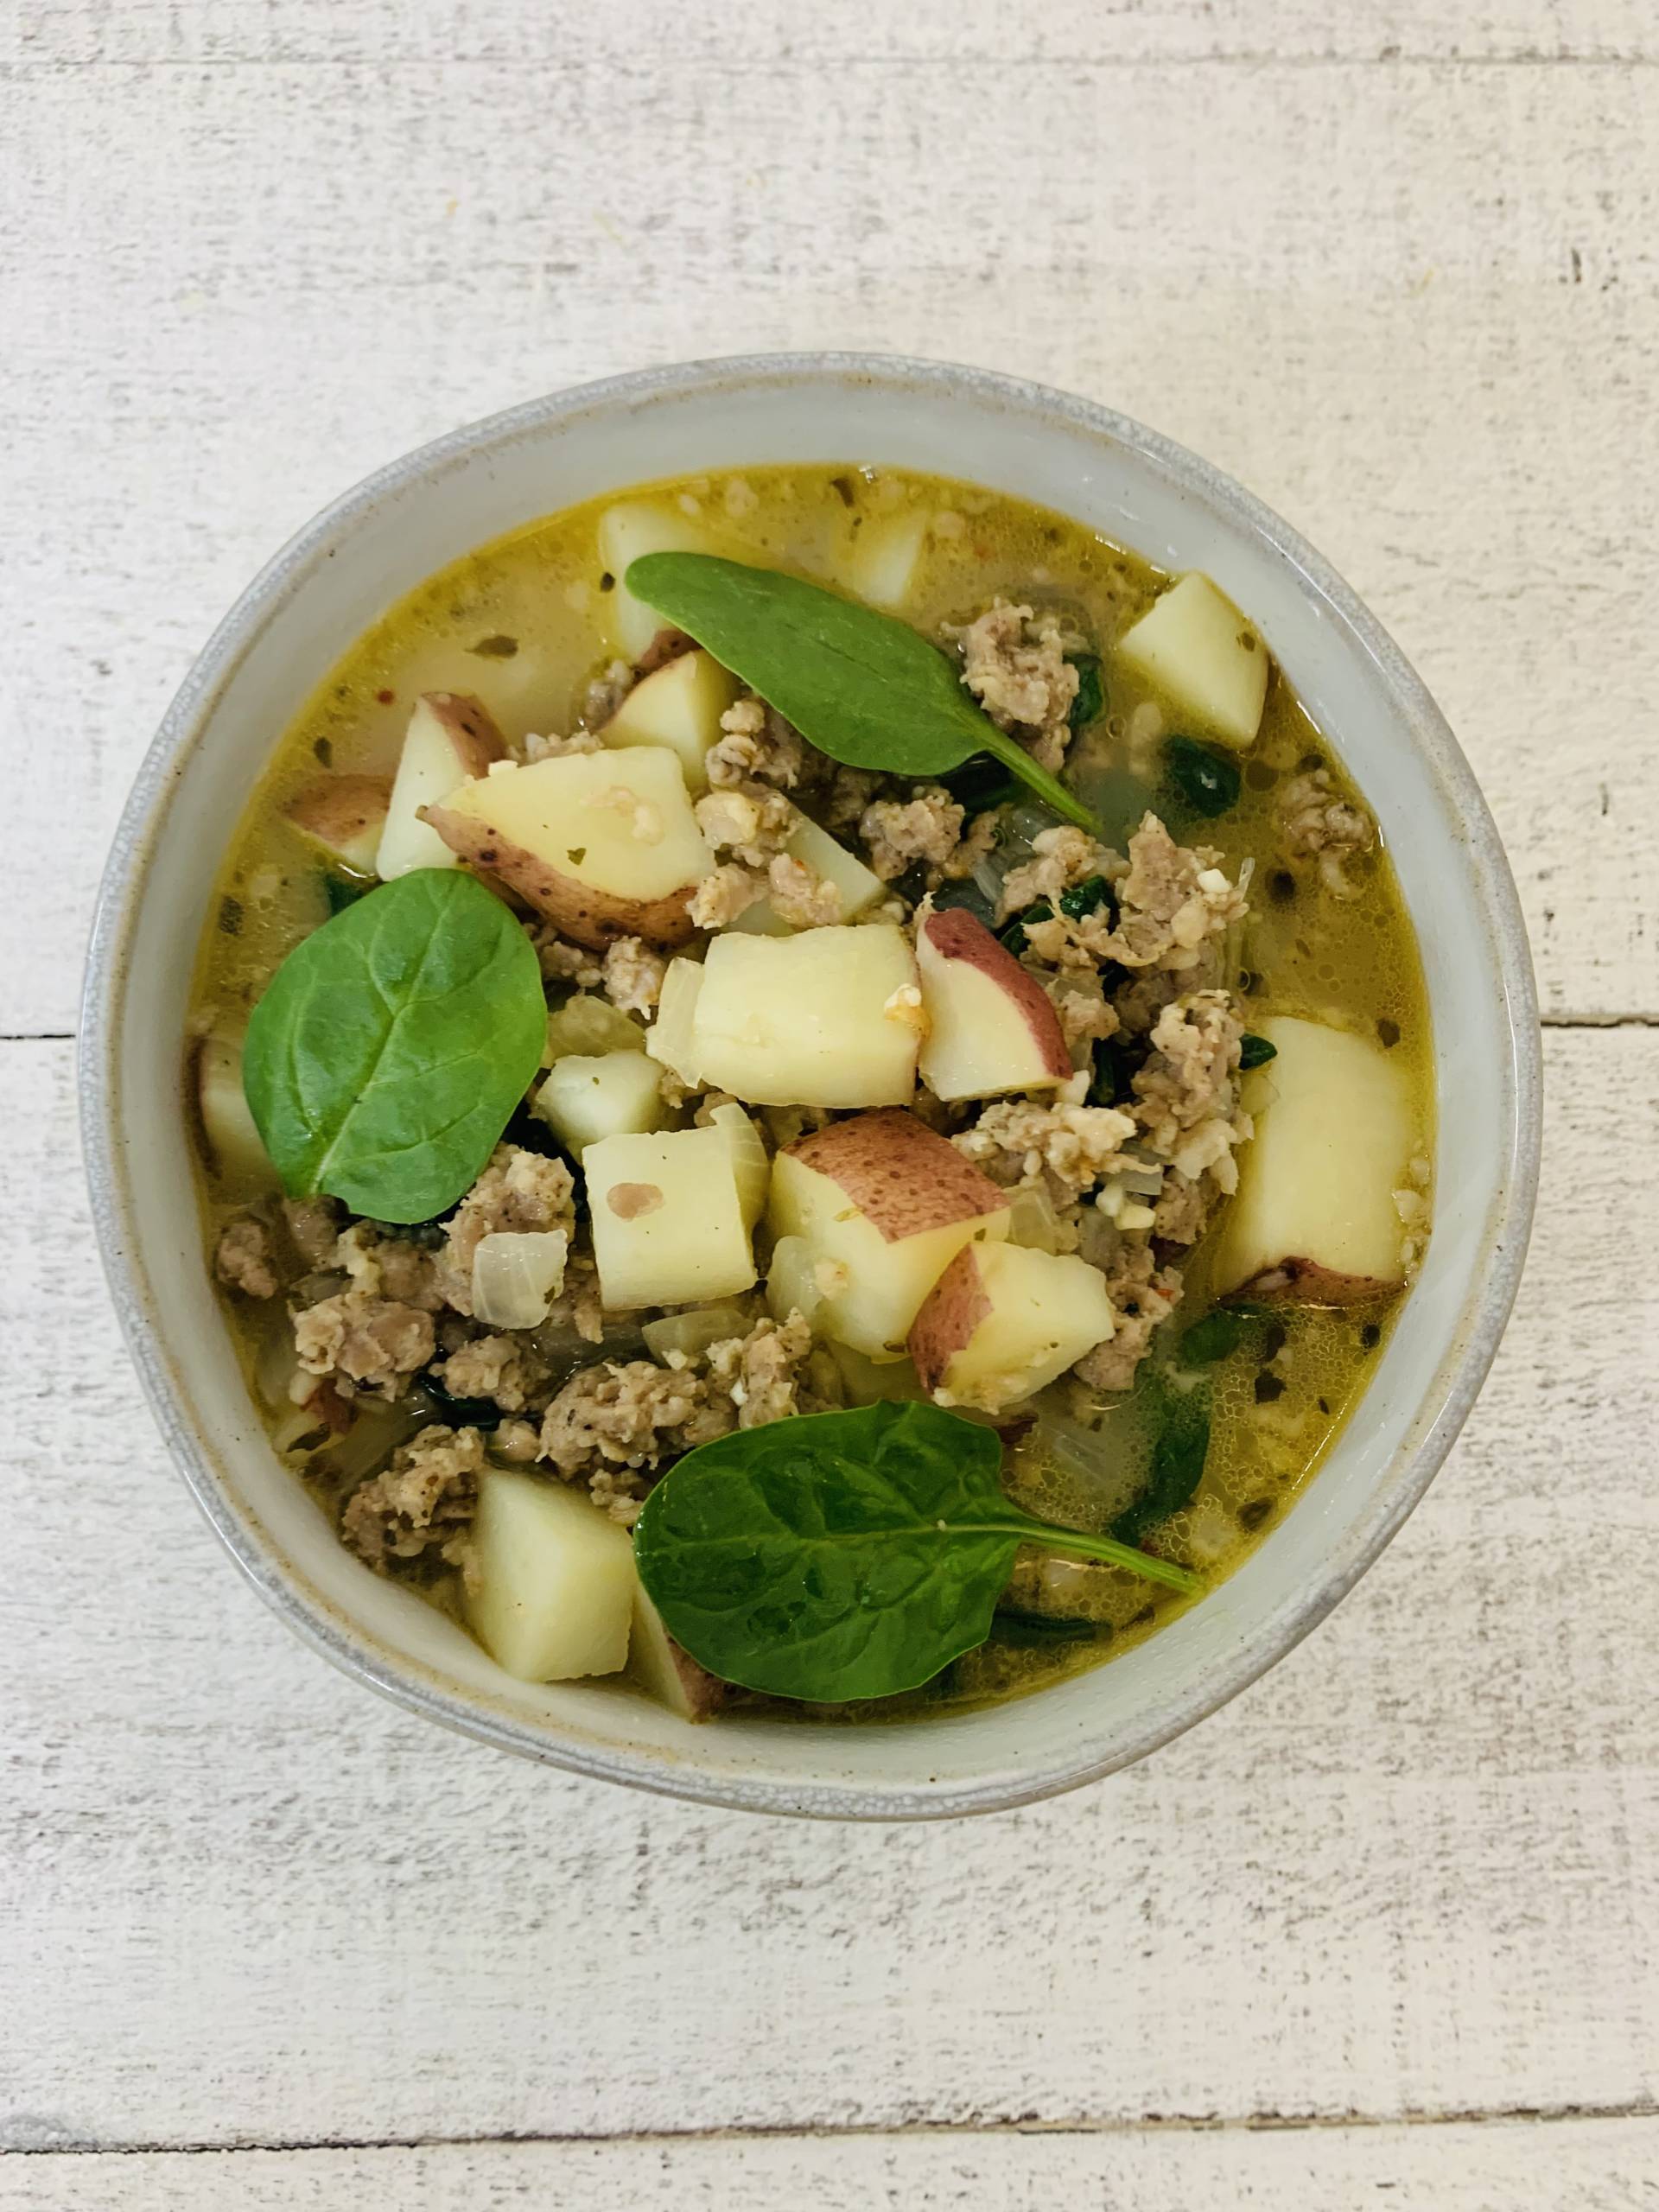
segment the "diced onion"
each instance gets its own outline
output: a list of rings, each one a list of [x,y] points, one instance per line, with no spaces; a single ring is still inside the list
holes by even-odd
[[[1010,1203],[1009,1241],[1016,1245],[1058,1255],[1067,1248],[1060,1235],[1060,1221],[1046,1188],[1039,1185],[1023,1187],[1014,1192]]]
[[[653,1357],[663,1363],[671,1363],[671,1355],[677,1353],[687,1359],[694,1358],[715,1343],[747,1335],[751,1325],[739,1308],[728,1305],[702,1308],[645,1322],[640,1332]]]
[[[563,1230],[526,1233],[495,1232],[482,1237],[474,1253],[472,1282],[473,1316],[489,1328],[528,1330],[546,1320],[551,1299],[562,1290],[569,1245],[568,1233]]]

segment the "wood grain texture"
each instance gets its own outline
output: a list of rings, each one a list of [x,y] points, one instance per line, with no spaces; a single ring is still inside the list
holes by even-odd
[[[1184,2212],[1231,2205],[1300,2212],[1648,2212],[1659,2199],[1659,2119],[1603,2123],[1514,2121],[1480,2126],[1249,2132],[1160,2130],[1135,2135],[981,2134],[446,2145],[343,2151],[0,2158],[0,2195],[14,2212],[500,2212],[534,2204],[584,2212],[773,2212],[791,2206],[823,2212]]]
[[[1641,1598],[1659,1576],[1659,1519],[1648,1442],[1659,1289],[1607,1260],[1659,1245],[1659,1035],[1626,1028],[1551,1037],[1548,1168],[1537,1246],[1514,1327],[1462,1445],[1403,1535],[1329,1624],[1218,1718],[1111,1783],[982,1822],[883,1830],[760,1822],[563,1778],[448,1738],[365,1696],[299,1648],[229,1571],[154,1439],[95,1285],[78,1178],[67,1149],[68,1048],[45,1043],[0,1052],[0,1110],[12,1135],[0,1212],[36,1224],[5,1279],[10,1341],[33,1348],[14,1406],[8,1541],[0,1555],[0,1972],[9,2021],[0,2143],[13,2147],[321,2143],[823,2126],[1451,2118],[1485,2111],[1651,2112],[1659,2095],[1659,1614]]]
[[[1617,2212],[1659,2202],[1659,1630],[1653,1431],[1659,1289],[1628,1261],[1658,1243],[1659,439],[1659,16],[1648,0],[849,0],[813,10],[780,0],[11,0],[0,10],[0,733],[13,831],[0,896],[0,1211],[12,1237],[0,1301],[15,1389],[0,1588],[0,2205],[435,2212],[465,2205],[1213,2207]],[[163,706],[215,620],[276,544],[340,489],[398,449],[529,394],[652,361],[822,344],[966,358],[1095,395],[1203,450],[1262,493],[1333,557],[1416,660],[1471,753],[1512,852],[1551,1018],[1621,1026],[1551,1033],[1547,1185],[1517,1321],[1466,1435],[1420,1514],[1332,1623],[1220,1717],[1113,1783],[986,1822],[904,1832],[768,1825],[569,1781],[441,1736],[334,1677],[237,1583],[168,1465],[126,1365],[97,1273],[75,1158],[68,1046],[92,892],[120,802]]]
[[[0,234],[10,435],[0,449],[0,741],[19,764],[16,899],[37,950],[0,976],[0,1031],[70,1027],[86,912],[116,811],[150,729],[210,626],[264,556],[327,498],[399,448],[529,393],[644,362],[749,348],[849,345],[976,359],[1107,398],[1216,458],[1303,526],[1379,610],[1441,697],[1491,796],[1521,880],[1548,1011],[1593,1019],[1659,1008],[1652,835],[1658,811],[1659,448],[1648,375],[1659,329],[1659,33],[1644,0],[1529,0],[1478,13],[1417,0],[1376,11],[1227,3],[1051,10],[762,6],[681,13],[486,1],[406,14],[386,0],[133,7],[29,1],[4,12],[11,60],[0,81],[9,219]]]

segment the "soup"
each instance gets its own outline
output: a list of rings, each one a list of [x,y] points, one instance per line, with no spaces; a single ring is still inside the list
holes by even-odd
[[[1027,1692],[1124,1650],[1215,1586],[1293,1506],[1361,1395],[1429,1232],[1433,1128],[1427,1010],[1411,927],[1371,814],[1245,617],[1202,575],[1170,578],[1065,518],[969,485],[871,468],[817,467],[688,478],[569,511],[467,556],[406,597],[357,642],[283,735],[233,837],[200,950],[187,1052],[211,1264],[274,1446],[363,1562],[453,1612],[508,1672],[535,1681],[611,1675],[696,1719],[772,1707],[837,1720],[951,1709]]]

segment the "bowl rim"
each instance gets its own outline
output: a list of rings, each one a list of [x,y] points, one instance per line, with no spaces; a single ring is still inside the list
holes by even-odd
[[[1268,505],[1200,456],[1112,409],[1033,381],[960,364],[898,355],[823,351],[722,356],[625,372],[531,399],[450,431],[382,465],[321,510],[264,564],[216,626],[168,708],[124,803],[97,897],[86,958],[77,1054],[80,1129],[95,1235],[122,1332],[154,1416],[199,1509],[246,1577],[296,1633],[340,1669],[403,1707],[476,1739],[575,1772],[715,1807],[799,1816],[879,1820],[944,1818],[1013,1808],[1103,1777],[1138,1760],[1219,1708],[1287,1654],[1326,1617],[1391,1541],[1439,1470],[1481,1389],[1516,1299],[1534,1211],[1541,1151],[1541,1042],[1534,975],[1518,893],[1491,813],[1446,720],[1404,654],[1333,567]],[[1371,1510],[1296,1605],[1241,1643],[1232,1661],[1105,1751],[1023,1775],[888,1791],[831,1779],[812,1788],[762,1775],[700,1773],[693,1758],[672,1762],[635,1746],[559,1739],[550,1726],[472,1701],[343,1623],[230,1503],[162,1342],[132,1232],[117,1116],[123,988],[156,834],[175,784],[220,690],[266,621],[272,602],[329,557],[334,537],[385,498],[443,469],[596,408],[628,407],[760,381],[810,387],[824,380],[981,399],[1116,442],[1203,498],[1297,572],[1303,591],[1335,609],[1374,664],[1395,711],[1459,810],[1467,855],[1488,919],[1509,1039],[1502,1188],[1486,1235],[1487,1267],[1421,1397],[1427,1421],[1377,1490]]]

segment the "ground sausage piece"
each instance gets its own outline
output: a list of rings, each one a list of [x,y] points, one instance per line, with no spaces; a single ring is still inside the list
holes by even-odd
[[[444,1295],[457,1312],[470,1315],[473,1261],[479,1244],[486,1236],[498,1232],[535,1233],[556,1229],[574,1230],[574,1179],[565,1163],[507,1142],[498,1145],[486,1168],[455,1210],[439,1263]]]
[[[435,1548],[451,1564],[459,1564],[476,1503],[478,1475],[485,1461],[482,1440],[477,1428],[431,1425],[396,1452],[388,1468],[362,1484],[345,1506],[340,1529],[344,1541],[378,1572],[387,1573],[391,1560],[411,1560]]]
[[[706,1381],[690,1368],[675,1371],[645,1360],[584,1369],[564,1385],[548,1408],[541,1431],[540,1452],[568,1480],[585,1480],[596,1503],[625,1525],[632,1525],[649,1484],[648,1471],[700,1443],[728,1432],[735,1424],[730,1398],[712,1396]]]
[[[1123,1239],[1113,1263],[1101,1268],[1117,1319],[1115,1335],[1084,1356],[1071,1372],[1091,1390],[1114,1392],[1129,1389],[1156,1328],[1173,1311],[1182,1294],[1181,1279],[1176,1269],[1158,1269],[1151,1246],[1144,1238]]]
[[[509,1414],[521,1413],[545,1391],[549,1376],[543,1363],[529,1346],[510,1336],[492,1333],[461,1345],[432,1370],[443,1389],[455,1399],[490,1399]]]
[[[1235,886],[1218,868],[1220,855],[1209,849],[1179,847],[1156,816],[1147,812],[1129,843],[1129,868],[1118,887],[1120,918],[1102,947],[1106,956],[1135,969],[1157,966],[1176,974],[1198,964],[1209,939],[1219,936],[1249,911],[1242,887]]]
[[[973,622],[955,633],[963,656],[963,680],[991,719],[1005,730],[1020,730],[1034,758],[1051,772],[1060,767],[1070,736],[1069,716],[1079,687],[1077,668],[1065,658],[1065,635],[1057,616],[999,600]]]
[[[1321,880],[1336,897],[1346,899],[1355,896],[1355,888],[1345,874],[1344,862],[1370,851],[1375,842],[1376,827],[1368,814],[1338,795],[1329,772],[1321,767],[1295,777],[1285,788],[1281,802],[1285,854],[1292,859],[1317,857]]]
[[[1135,1135],[1135,1124],[1129,1116],[1115,1109],[1067,1103],[1047,1103],[1018,1099],[992,1103],[974,1126],[950,1141],[995,1181],[1007,1186],[1049,1179],[1053,1193],[1064,1203],[1097,1181],[1118,1162],[1123,1143]]]
[[[275,1296],[280,1286],[275,1263],[270,1229],[257,1216],[249,1213],[238,1216],[226,1225],[219,1237],[215,1256],[215,1271],[220,1282],[252,1298],[264,1300]]]
[[[1250,1134],[1249,1122],[1239,1118],[1236,1080],[1243,1024],[1226,993],[1211,989],[1177,1000],[1162,1011],[1151,1033],[1152,1054],[1133,1077],[1134,1111],[1151,1147],[1185,1176],[1195,1179],[1210,1170],[1224,1192],[1236,1188],[1237,1175],[1231,1148]]]
[[[942,871],[959,844],[965,811],[941,785],[922,787],[908,800],[875,800],[866,808],[859,824],[859,833],[867,846],[869,868],[884,881],[893,881],[918,861]]]
[[[302,1258],[311,1268],[319,1269],[333,1265],[344,1212],[336,1201],[322,1195],[282,1201],[282,1211],[289,1237]]]
[[[300,1313],[294,1320],[296,1348],[300,1364],[307,1372],[340,1378],[354,1389],[390,1400],[398,1396],[409,1379],[431,1362],[436,1344],[431,1313],[354,1287]]]
[[[604,955],[602,967],[604,989],[613,1004],[623,1011],[647,1014],[658,1004],[667,965],[665,957],[647,948],[638,937],[625,937],[617,940]]]
[[[766,893],[766,879],[734,863],[723,863],[700,880],[688,899],[688,910],[696,928],[715,931],[730,925]]]
[[[811,1330],[800,1313],[792,1312],[785,1324],[762,1319],[746,1338],[719,1341],[706,1354],[712,1384],[725,1391],[738,1408],[738,1427],[747,1429],[792,1415],[799,1410],[799,1367],[811,1352]]]
[[[715,788],[738,786],[753,779],[783,790],[792,790],[800,784],[807,760],[804,742],[793,727],[755,697],[739,699],[721,718],[722,735],[705,758],[709,784]]]

